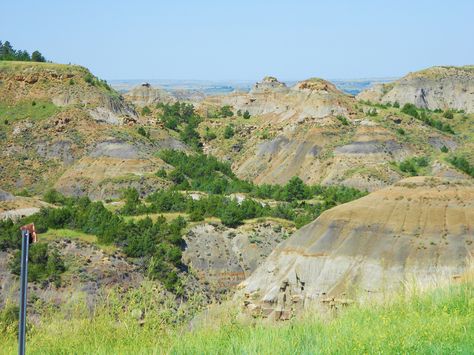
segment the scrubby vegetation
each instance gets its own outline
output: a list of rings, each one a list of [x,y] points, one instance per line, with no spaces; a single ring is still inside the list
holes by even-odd
[[[454,156],[448,158],[448,162],[450,163],[458,169],[462,171],[472,177],[474,177],[474,165],[471,165],[468,160],[464,157],[462,156],[458,156],[454,155]]]
[[[99,78],[93,75],[90,72],[86,72],[83,78],[85,82],[92,86],[101,87],[107,90],[107,91],[114,92],[108,84],[107,81]]]
[[[339,121],[344,125],[346,126],[349,125],[349,122],[346,117],[345,117],[341,115],[337,115],[336,118]]]
[[[160,280],[166,288],[175,292],[179,292],[180,282],[178,275],[179,271],[183,266],[181,262],[181,252],[182,242],[181,233],[186,224],[184,219],[178,218],[168,223],[165,218],[161,217],[154,222],[148,218],[136,222],[132,221],[125,221],[122,217],[107,210],[101,202],[93,202],[86,198],[62,198],[63,207],[57,208],[44,208],[37,214],[14,223],[9,220],[0,222],[0,251],[10,250],[14,251],[20,248],[19,227],[24,224],[34,221],[39,233],[44,233],[50,228],[58,229],[65,228],[79,231],[97,236],[99,242],[105,244],[113,243],[122,247],[127,256],[134,257],[142,257],[145,262],[145,271],[150,278]],[[38,280],[48,278],[56,280],[58,276],[63,270],[55,252],[48,250],[47,246],[39,244],[31,249],[37,254],[38,272],[32,272],[32,277]],[[19,260],[16,259],[12,267],[14,271]],[[128,200],[133,200],[134,196],[127,196]],[[127,200],[128,205],[132,203]]]
[[[139,128],[138,126],[137,133],[144,137],[149,139],[150,138],[150,134],[149,130],[145,130],[145,128],[141,126]]]
[[[224,106],[217,108],[212,108],[208,110],[207,117],[210,118],[223,118],[232,117],[234,116],[234,112],[232,111],[232,107],[228,105],[224,105]],[[246,111],[249,116],[250,118],[250,116],[247,111]],[[238,116],[241,116],[238,114],[237,112]],[[242,112],[239,113],[242,114]]]
[[[415,105],[406,103],[401,110],[402,112],[422,121],[426,124],[439,130],[447,133],[454,134],[454,131],[450,125],[450,124],[441,121],[441,120],[431,117],[430,111],[426,110],[417,108]],[[449,112],[449,114],[443,116],[446,118],[453,118],[452,112]]]
[[[151,114],[151,111],[149,107],[148,106],[144,106],[141,111],[141,115],[146,116]]]
[[[399,163],[399,168],[402,172],[410,174],[411,176],[415,176],[419,175],[419,172],[421,168],[423,168],[427,167],[429,163],[429,159],[426,157],[410,157],[412,158],[408,158],[403,161]]]

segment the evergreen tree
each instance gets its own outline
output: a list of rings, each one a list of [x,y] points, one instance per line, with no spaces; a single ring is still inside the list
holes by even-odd
[[[32,54],[31,56],[31,60],[35,62],[44,62],[46,61],[44,57],[39,51],[35,50]]]
[[[15,52],[9,41],[5,41],[5,42],[3,45],[2,53],[3,51],[3,56],[7,58],[10,57],[14,56]]]
[[[225,139],[229,139],[233,137],[234,135],[234,130],[232,126],[233,125],[227,125],[225,128],[224,133],[224,137]]]

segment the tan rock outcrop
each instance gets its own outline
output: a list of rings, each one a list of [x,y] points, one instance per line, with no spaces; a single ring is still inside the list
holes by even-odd
[[[260,82],[256,83],[249,93],[237,93],[226,95],[215,96],[206,98],[201,105],[205,110],[207,107],[229,105],[236,110],[248,111],[252,115],[271,115],[278,119],[279,122],[290,122],[294,123],[308,118],[319,119],[323,118],[329,115],[349,115],[352,111],[352,104],[356,103],[353,98],[336,89],[334,85],[322,79],[314,78],[300,82],[290,88],[273,77],[266,77]]]
[[[437,280],[461,274],[471,263],[474,250],[474,182],[470,181],[456,181],[437,178],[417,177],[400,181],[394,185],[347,204],[341,205],[323,213],[318,219],[304,227],[278,246],[261,266],[246,280],[241,284],[241,295],[247,308],[251,304],[254,313],[271,315],[278,319],[287,319],[288,315],[297,313],[304,307],[323,303],[335,305],[357,299],[380,297],[414,283],[425,285]]]
[[[372,102],[391,103],[397,102],[401,104],[410,103],[422,108],[447,110],[448,109],[463,110],[468,113],[474,112],[474,66],[454,67],[433,67],[417,72],[411,73],[400,79],[394,82],[385,84],[378,84],[371,88],[364,91],[357,95],[357,99],[362,100],[368,100]]]
[[[140,107],[149,106],[153,106],[159,103],[172,103],[176,101],[176,99],[164,90],[158,87],[154,87],[147,83],[144,83],[140,85],[135,87],[124,95],[125,99],[130,102]]]

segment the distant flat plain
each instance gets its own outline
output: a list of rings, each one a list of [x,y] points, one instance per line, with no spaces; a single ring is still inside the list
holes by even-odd
[[[249,91],[253,84],[261,79],[252,81],[224,80],[217,81],[205,80],[184,80],[162,79],[120,79],[116,80],[108,80],[113,88],[122,93],[125,93],[134,87],[143,83],[148,83],[153,86],[162,88],[171,93],[175,91],[181,90],[201,92],[206,95],[215,95],[224,94],[236,91]],[[383,83],[396,80],[398,78],[385,78],[371,78],[349,79],[330,79],[340,90],[351,95],[355,95],[367,88],[377,83]],[[289,80],[285,82],[287,86],[292,86],[299,80]]]

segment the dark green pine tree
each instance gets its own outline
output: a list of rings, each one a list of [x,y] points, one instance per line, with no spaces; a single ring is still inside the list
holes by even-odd
[[[46,61],[44,57],[39,51],[35,50],[32,54],[31,56],[31,60],[35,62],[44,62]]]

